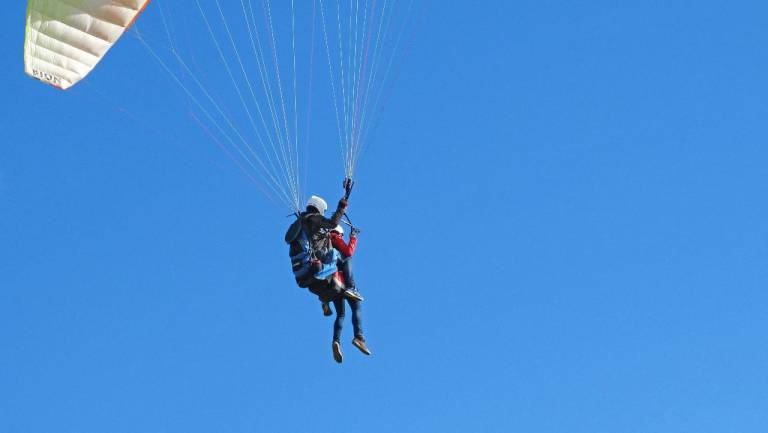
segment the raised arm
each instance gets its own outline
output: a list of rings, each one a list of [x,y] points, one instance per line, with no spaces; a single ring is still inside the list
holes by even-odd
[[[332,229],[339,225],[340,221],[346,210],[348,204],[347,200],[342,198],[339,202],[336,210],[330,218],[321,217],[317,219],[317,227],[324,229]]]

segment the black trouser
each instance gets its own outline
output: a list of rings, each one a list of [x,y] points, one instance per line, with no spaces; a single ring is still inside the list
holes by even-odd
[[[332,281],[316,281],[308,286],[309,291],[318,296],[319,300],[324,303],[330,302],[337,298],[339,298],[343,289]]]
[[[336,317],[334,322],[333,335],[333,341],[339,342],[340,340],[345,314],[345,298],[340,296],[334,299],[333,301],[336,312]],[[363,338],[361,304],[359,301],[348,299],[346,299],[350,306],[352,311],[352,321],[355,337]]]

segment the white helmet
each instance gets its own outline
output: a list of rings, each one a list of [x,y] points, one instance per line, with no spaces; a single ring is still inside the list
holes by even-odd
[[[306,206],[311,206],[318,210],[323,216],[328,207],[326,202],[320,197],[312,195],[309,199]]]
[[[335,232],[340,233],[338,234],[342,235],[344,234],[344,230],[342,226],[341,225],[337,225],[333,230]]]

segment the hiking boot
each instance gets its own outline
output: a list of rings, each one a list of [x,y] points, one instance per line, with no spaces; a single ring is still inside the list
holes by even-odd
[[[361,302],[365,300],[364,299],[359,293],[356,289],[349,289],[344,291],[344,296],[348,299],[357,301]]]
[[[356,337],[352,340],[352,344],[360,350],[360,351],[366,355],[371,355],[371,351],[366,346],[364,338],[361,336],[357,337]]]
[[[333,313],[327,302],[323,302],[322,305],[323,315],[327,317],[327,316],[331,316]]]
[[[334,341],[332,344],[333,355],[334,359],[337,363],[342,363],[343,361],[343,356],[341,351],[340,344],[338,341]]]

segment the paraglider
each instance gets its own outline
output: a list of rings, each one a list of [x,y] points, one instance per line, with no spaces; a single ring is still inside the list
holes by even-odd
[[[209,136],[272,201],[287,206],[296,219],[285,235],[296,283],[320,298],[325,315],[332,315],[328,303],[334,303],[337,317],[334,329],[334,358],[340,363],[342,358],[338,340],[346,300],[352,306],[356,348],[369,355],[359,322],[361,297],[350,269],[358,231],[353,227],[349,245],[335,231],[345,215],[357,165],[383,104],[404,39],[405,30],[412,22],[414,0],[312,0],[302,1],[242,0],[223,3],[219,0],[158,0],[152,14],[165,42],[152,41],[134,24],[151,0],[28,0],[24,49],[26,74],[60,89],[68,89],[87,76],[129,28],[183,96],[192,117]],[[329,205],[319,196],[311,196],[302,209],[305,186],[301,184],[309,165],[299,149],[333,150],[332,141],[337,141],[343,169],[345,194],[330,218],[324,217]],[[311,127],[315,71],[328,76],[326,118],[336,119],[328,134],[338,136],[333,139],[323,138],[323,145],[314,145]],[[194,51],[202,51],[210,69],[201,72]],[[176,40],[184,30],[190,31],[188,51]],[[193,24],[173,26],[173,17],[197,21]],[[174,13],[167,17],[161,5],[174,5]],[[228,102],[240,107],[240,113],[228,106]]]
[[[311,196],[307,203],[305,211],[297,215],[297,219],[289,227],[285,235],[285,241],[289,246],[289,254],[291,259],[294,276],[299,287],[308,288],[320,298],[322,302],[327,303],[332,292],[354,299],[362,301],[362,297],[353,290],[349,290],[338,282],[338,263],[342,258],[339,251],[332,244],[331,230],[339,225],[348,205],[348,198],[340,199],[337,208],[330,218],[325,217],[327,206],[326,201],[317,196]]]
[[[345,243],[343,239],[343,230],[339,225],[347,209],[349,196],[352,188],[352,183],[348,178],[344,184],[346,192],[330,219],[324,216],[327,206],[326,200],[314,195],[308,200],[306,208],[289,227],[284,238],[290,246],[289,252],[297,284],[301,287],[308,288],[310,292],[318,296],[325,316],[333,315],[328,304],[333,303],[336,314],[333,326],[332,352],[335,361],[339,363],[343,362],[340,340],[345,314],[345,300],[351,307],[354,332],[353,345],[366,355],[372,354],[366,344],[363,334],[360,303],[364,300],[357,291],[351,271],[351,258],[355,251],[357,230],[353,228],[350,243]]]

